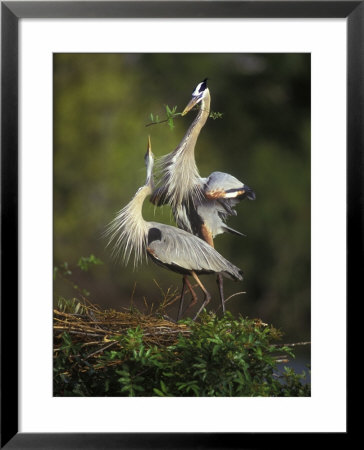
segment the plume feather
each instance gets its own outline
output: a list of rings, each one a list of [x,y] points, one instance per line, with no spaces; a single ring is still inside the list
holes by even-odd
[[[121,258],[126,265],[130,258],[132,252],[134,252],[134,269],[140,264],[144,258],[147,259],[146,246],[147,235],[149,227],[147,222],[145,222],[142,216],[142,208],[143,202],[149,191],[149,186],[145,186],[138,190],[133,199],[122,209],[118,212],[116,216],[107,227],[103,235],[109,239],[107,246],[112,246],[112,256],[116,259]]]

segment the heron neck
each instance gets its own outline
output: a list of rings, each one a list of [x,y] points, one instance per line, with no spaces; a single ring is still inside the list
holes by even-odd
[[[170,154],[165,157],[162,161],[167,171],[164,181],[170,199],[169,202],[175,208],[188,199],[191,195],[195,197],[201,197],[199,182],[199,174],[194,155],[194,151],[197,139],[203,126],[206,122],[209,115],[210,107],[210,95],[208,91],[201,102],[200,110],[185,135],[178,147]]]
[[[186,143],[181,149],[183,153],[194,153],[194,151],[197,140],[202,128],[205,124],[209,116],[210,110],[210,95],[208,90],[207,93],[201,102],[201,106],[199,111],[197,115],[189,128],[186,133],[182,141]]]
[[[143,226],[145,227],[147,223],[144,219],[143,217],[142,210],[144,202],[145,199],[151,194],[153,190],[152,185],[153,184],[149,183],[144,186],[136,193],[134,197],[130,203],[130,208],[131,208],[133,212],[133,216],[137,218],[138,219],[137,224],[139,223]]]

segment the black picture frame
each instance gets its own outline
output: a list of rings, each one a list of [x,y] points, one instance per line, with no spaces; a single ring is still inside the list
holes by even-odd
[[[356,286],[363,273],[363,189],[364,99],[364,1],[153,1],[54,1],[1,1],[1,8],[1,183],[1,411],[1,448],[18,449],[79,449],[194,448],[258,448],[267,439],[275,441],[276,435],[251,433],[76,433],[18,433],[18,358],[16,337],[19,325],[7,319],[18,316],[18,174],[18,27],[19,19],[28,18],[238,18],[346,18],[347,22],[347,200],[347,305],[356,292]],[[298,436],[286,435],[285,439],[295,442]],[[338,434],[340,438],[349,436],[349,420],[347,432]],[[309,436],[302,436],[300,443],[304,442]],[[6,341],[11,333],[11,343]]]

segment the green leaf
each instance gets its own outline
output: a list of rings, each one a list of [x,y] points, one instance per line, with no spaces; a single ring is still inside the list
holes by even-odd
[[[160,382],[161,388],[164,393],[167,393],[167,388],[164,382],[162,381],[164,380],[160,380]]]
[[[166,395],[163,393],[163,392],[156,388],[153,388],[153,392],[157,394],[158,396],[162,396],[162,397]]]

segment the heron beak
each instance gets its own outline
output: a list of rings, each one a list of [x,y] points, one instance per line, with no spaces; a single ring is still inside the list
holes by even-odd
[[[153,155],[151,147],[151,142],[150,135],[148,135],[148,140],[147,151],[145,156],[150,158],[154,156]]]
[[[144,157],[145,163],[147,167],[153,164],[154,158],[154,156],[151,149],[151,141],[150,136],[148,136],[148,140],[147,149],[146,153]]]
[[[145,156],[145,160],[147,171],[146,185],[151,185],[149,186],[153,188],[153,179],[152,172],[153,170],[154,156],[151,149],[151,141],[150,136],[148,136],[148,140],[147,151]]]
[[[199,102],[200,98],[201,97],[193,97],[187,105],[181,114],[181,116],[183,116],[185,115]]]

